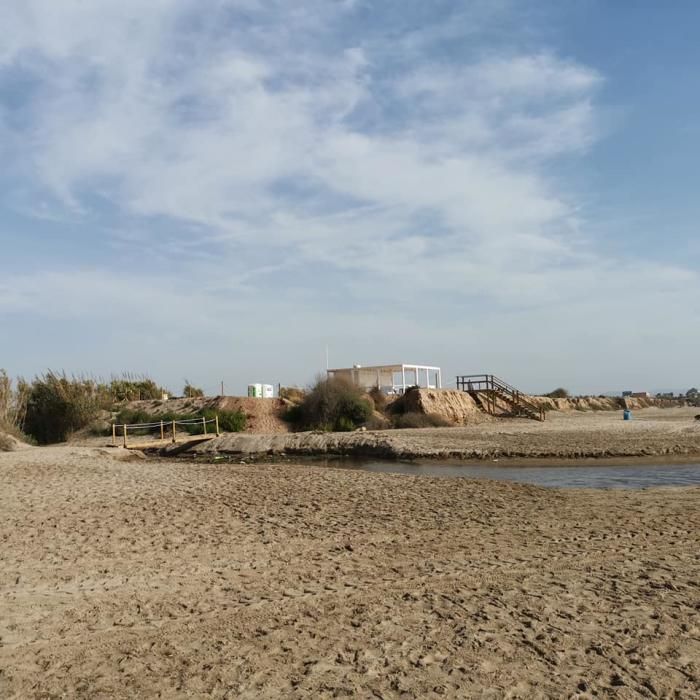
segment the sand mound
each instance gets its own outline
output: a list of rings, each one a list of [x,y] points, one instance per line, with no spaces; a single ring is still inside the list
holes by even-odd
[[[11,452],[31,447],[31,446],[13,436],[3,432],[0,432],[0,452]]]
[[[665,408],[678,407],[678,402],[666,399],[634,397],[611,397],[589,396],[562,398],[555,399],[541,396],[527,397],[531,402],[548,410],[555,410],[564,412],[573,411],[616,411],[624,409],[637,410],[652,407]]]
[[[483,392],[475,392],[473,396],[467,392],[443,389],[438,390],[412,389],[392,404],[395,412],[412,412],[438,414],[456,424],[469,424],[483,421],[487,418],[485,408],[489,403],[487,395]],[[553,399],[548,397],[523,395],[524,399],[539,407],[543,407],[547,410],[565,412],[616,411],[624,409],[636,410],[655,406],[664,407],[673,404],[652,398],[629,398],[588,396]],[[494,407],[496,416],[505,416],[512,413],[512,407],[510,403],[496,396]]]
[[[468,424],[482,422],[487,419],[475,401],[468,393],[455,390],[414,388],[409,390],[391,405],[394,412],[406,413],[413,412],[427,414],[437,414],[455,424]]]
[[[129,402],[126,407],[133,410],[143,410],[155,416],[171,412],[186,414],[190,413],[194,415],[200,410],[209,409],[213,410],[242,411],[246,416],[246,433],[284,433],[289,432],[289,427],[282,417],[286,409],[285,401],[278,399],[270,399],[224,396],[226,397],[211,397],[171,399],[167,401],[151,400]]]
[[[222,397],[216,407],[223,410],[239,410],[245,413],[247,418],[246,427],[246,432],[253,433],[289,433],[289,426],[282,418],[288,407],[282,399],[272,399],[228,397]]]

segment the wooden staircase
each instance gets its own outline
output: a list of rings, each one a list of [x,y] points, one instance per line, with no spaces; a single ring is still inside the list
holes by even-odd
[[[463,375],[457,376],[456,389],[468,392],[485,411],[492,415],[504,415],[503,411],[499,411],[499,404],[505,404],[508,408],[505,414],[516,417],[524,417],[544,422],[546,415],[544,408],[535,405],[527,396],[504,381],[494,375],[483,374],[481,375]]]

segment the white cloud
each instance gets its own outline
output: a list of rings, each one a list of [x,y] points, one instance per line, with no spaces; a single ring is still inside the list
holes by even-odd
[[[489,50],[437,61],[433,42],[478,31],[478,22],[430,26],[384,42],[345,30],[347,15],[367,7],[363,2],[289,4],[280,0],[222,0],[203,11],[195,0],[109,0],[96,4],[70,0],[50,3],[28,0],[0,7],[0,76],[22,76],[30,99],[22,125],[0,124],[0,138],[22,144],[9,170],[31,174],[31,185],[42,197],[49,193],[74,217],[102,216],[95,197],[131,220],[129,229],[110,234],[114,245],[140,245],[179,266],[189,238],[214,251],[187,270],[198,290],[191,308],[186,295],[176,304],[197,316],[196,308],[210,307],[199,321],[210,329],[217,314],[246,311],[219,295],[266,293],[272,274],[289,275],[284,293],[314,304],[323,285],[342,286],[351,297],[344,308],[375,296],[419,308],[423,294],[438,295],[457,312],[471,298],[509,310],[590,296],[601,301],[624,292],[643,268],[659,290],[667,283],[675,296],[681,283],[697,289],[698,279],[683,270],[666,270],[655,264],[608,261],[585,235],[586,221],[575,194],[551,176],[549,168],[559,158],[580,156],[598,137],[596,95],[604,77],[591,68],[548,51]],[[145,295],[162,307],[180,291],[162,279],[121,278],[79,268],[77,272],[15,277],[0,295],[0,310],[23,309],[59,317],[70,307],[77,318],[114,304],[128,318]],[[148,229],[153,216],[172,222],[174,246],[163,245],[162,232]],[[324,270],[326,279],[312,280],[297,272],[303,268]],[[388,69],[387,56],[394,48],[403,58]],[[177,314],[159,314],[159,325],[175,322]],[[105,213],[104,230],[115,226]]]

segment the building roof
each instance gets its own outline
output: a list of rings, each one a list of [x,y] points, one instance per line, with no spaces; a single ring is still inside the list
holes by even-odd
[[[401,363],[403,364],[372,365],[374,366],[359,365],[343,368],[333,368],[326,370],[330,372],[357,370],[386,370],[401,371],[404,369],[417,369],[440,370],[440,367],[426,365]]]

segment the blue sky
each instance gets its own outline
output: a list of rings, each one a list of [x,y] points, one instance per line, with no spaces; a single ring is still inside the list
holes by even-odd
[[[0,360],[12,375],[32,375],[49,367],[104,376],[120,371],[145,372],[177,391],[185,377],[213,392],[222,378],[231,393],[254,381],[305,385],[322,368],[328,344],[332,366],[403,361],[442,365],[444,375],[491,371],[528,390],[684,389],[698,382],[700,299],[697,176],[700,138],[697,29],[700,7],[691,1],[617,3],[589,0],[555,2],[373,0],[219,0],[205,5],[194,0],[104,0],[100,2],[11,0],[0,7]]]

